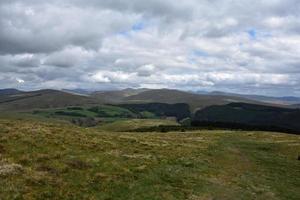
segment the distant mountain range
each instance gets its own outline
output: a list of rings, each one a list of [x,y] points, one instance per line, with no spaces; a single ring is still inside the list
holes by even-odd
[[[29,92],[20,91],[16,90],[10,90],[0,90],[0,110],[5,111],[16,111],[29,110],[39,108],[53,108],[69,106],[97,104],[101,101],[97,101],[92,98],[56,90],[41,90]]]
[[[82,90],[45,90],[31,91],[27,92],[14,89],[6,89],[0,90],[0,111],[5,112],[28,112],[32,113],[37,112],[41,109],[52,109],[63,108],[68,111],[59,111],[61,114],[65,114],[84,117],[84,113],[76,113],[76,109],[83,110],[93,109],[105,104],[120,110],[125,109],[129,112],[135,113],[140,116],[144,116],[175,117],[178,121],[189,118],[195,126],[204,123],[211,123],[215,126],[244,128],[249,126],[263,130],[279,131],[283,132],[300,133],[300,104],[297,97],[270,97],[255,95],[243,95],[230,93],[216,92],[198,94],[183,91],[167,89],[133,89],[129,88],[125,90],[89,92]],[[67,110],[73,108],[75,109],[73,112]],[[103,114],[99,111],[98,115]]]
[[[196,112],[193,119],[194,121],[194,125],[201,124],[204,122],[217,123],[223,123],[223,125],[230,127],[234,126],[238,126],[242,127],[249,126],[256,127],[260,130],[271,130],[295,133],[300,134],[300,109],[295,109],[274,107],[268,106],[251,104],[243,103],[232,103],[225,105],[216,105],[205,108]]]
[[[133,104],[144,103],[165,103],[170,104],[181,103],[185,103],[189,105],[192,112],[213,105],[226,105],[226,104],[239,102],[252,104],[273,106],[278,107],[289,107],[298,108],[300,103],[300,99],[296,97],[270,97],[254,95],[243,95],[231,93],[215,92],[204,94],[195,94],[195,93],[169,89],[136,89],[128,88],[123,90],[101,91],[93,92],[80,89],[74,90],[45,90],[31,91],[27,92],[14,89],[4,89],[0,90],[0,110],[28,110],[38,108],[53,108],[78,105],[111,104],[120,104],[129,103]]]
[[[139,94],[129,96],[125,98],[125,101],[134,103],[145,102],[151,102],[172,103],[170,104],[177,103],[185,103],[189,104],[192,111],[213,105],[222,105],[227,104],[233,102],[239,102],[254,103],[261,104],[261,102],[256,101],[248,99],[241,97],[232,96],[218,95],[210,95],[196,94],[177,90],[163,89],[159,89],[155,90],[148,90],[143,92],[137,93]]]
[[[240,97],[241,97],[253,100],[258,101],[275,104],[280,104],[289,105],[296,104],[300,104],[300,98],[298,97],[291,96],[279,97],[275,97],[259,95],[249,95],[245,94],[229,93],[217,91],[211,92],[203,92],[199,91],[198,94],[215,95],[231,96]]]
[[[22,93],[22,91],[15,89],[0,89],[0,95],[14,95],[20,93]]]

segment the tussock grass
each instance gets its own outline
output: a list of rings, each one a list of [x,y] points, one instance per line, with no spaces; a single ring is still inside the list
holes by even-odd
[[[5,175],[0,177],[0,199],[124,199],[187,199],[192,200],[205,199],[300,199],[300,162],[298,158],[300,151],[300,137],[296,135],[262,132],[216,131],[195,131],[160,133],[136,133],[116,132],[125,128],[115,124],[108,128],[82,128],[69,124],[40,121],[33,119],[24,120],[0,119],[0,172],[9,169]]]

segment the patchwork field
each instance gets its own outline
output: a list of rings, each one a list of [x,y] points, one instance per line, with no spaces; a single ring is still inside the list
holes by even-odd
[[[136,199],[151,200],[158,199],[180,199],[199,200],[222,199],[279,199],[296,200],[300,199],[300,162],[298,158],[300,151],[300,136],[279,133],[257,132],[227,131],[203,131],[158,133],[137,133],[117,132],[126,129],[135,128],[147,122],[121,121],[106,127],[82,128],[71,124],[30,119],[0,119],[0,199]]]

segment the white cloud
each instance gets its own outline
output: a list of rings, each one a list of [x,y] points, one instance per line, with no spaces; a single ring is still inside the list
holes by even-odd
[[[127,1],[113,0],[109,1],[57,0],[46,3],[42,1],[34,0],[23,1],[19,0],[2,0],[0,4],[0,84],[4,87],[21,87],[29,89],[37,87],[69,88],[84,87],[96,89],[105,87],[109,88],[120,87],[147,87],[158,88],[164,87],[199,90],[204,89],[216,90],[233,88],[237,92],[242,92],[246,90],[262,93],[288,95],[300,95],[300,13],[300,0],[252,0],[235,0],[231,1],[223,0],[206,1],[188,0],[179,2],[152,0],[145,1],[137,0]],[[15,77],[25,81],[19,84]]]
[[[138,68],[137,71],[139,76],[150,76],[156,72],[156,70],[155,72],[156,68],[155,65],[151,64],[146,64],[148,65],[144,65]]]
[[[21,79],[17,78],[16,77],[16,81],[21,84],[24,83],[25,83],[25,81]]]

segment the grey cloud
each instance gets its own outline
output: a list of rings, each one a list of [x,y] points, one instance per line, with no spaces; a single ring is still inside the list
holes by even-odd
[[[98,49],[101,45],[102,39],[105,35],[124,30],[131,26],[135,17],[130,15],[125,16],[121,13],[115,13],[111,11],[103,10],[84,10],[79,7],[65,7],[58,5],[44,4],[32,5],[28,5],[23,2],[17,4],[11,3],[5,4],[0,7],[0,15],[1,19],[0,24],[0,54],[7,54],[32,53],[47,53],[60,50],[70,45],[81,46],[88,49]]]
[[[36,0],[1,0],[0,5],[0,87],[37,88],[83,87],[96,89],[128,87],[166,87],[198,90],[202,88],[214,90],[251,91],[267,92],[269,94],[300,94],[300,73],[299,69],[300,39],[299,33],[300,27],[300,2],[296,0],[212,0],[189,0],[177,2],[169,0],[164,1],[156,0],[143,1],[139,0],[119,0],[103,1],[93,0],[89,1],[81,0],[55,0],[48,2]]]
[[[146,17],[154,17],[167,18],[169,21],[173,18],[179,19],[181,18],[186,19],[190,18],[193,14],[194,8],[184,1],[175,4],[173,1],[169,0],[162,1],[158,0],[149,0],[146,2],[138,0],[124,1],[120,0],[102,1],[93,0],[89,1],[79,0],[74,0],[79,4],[85,6],[97,6],[101,8],[116,10],[120,12],[132,12],[138,14],[144,15]]]

